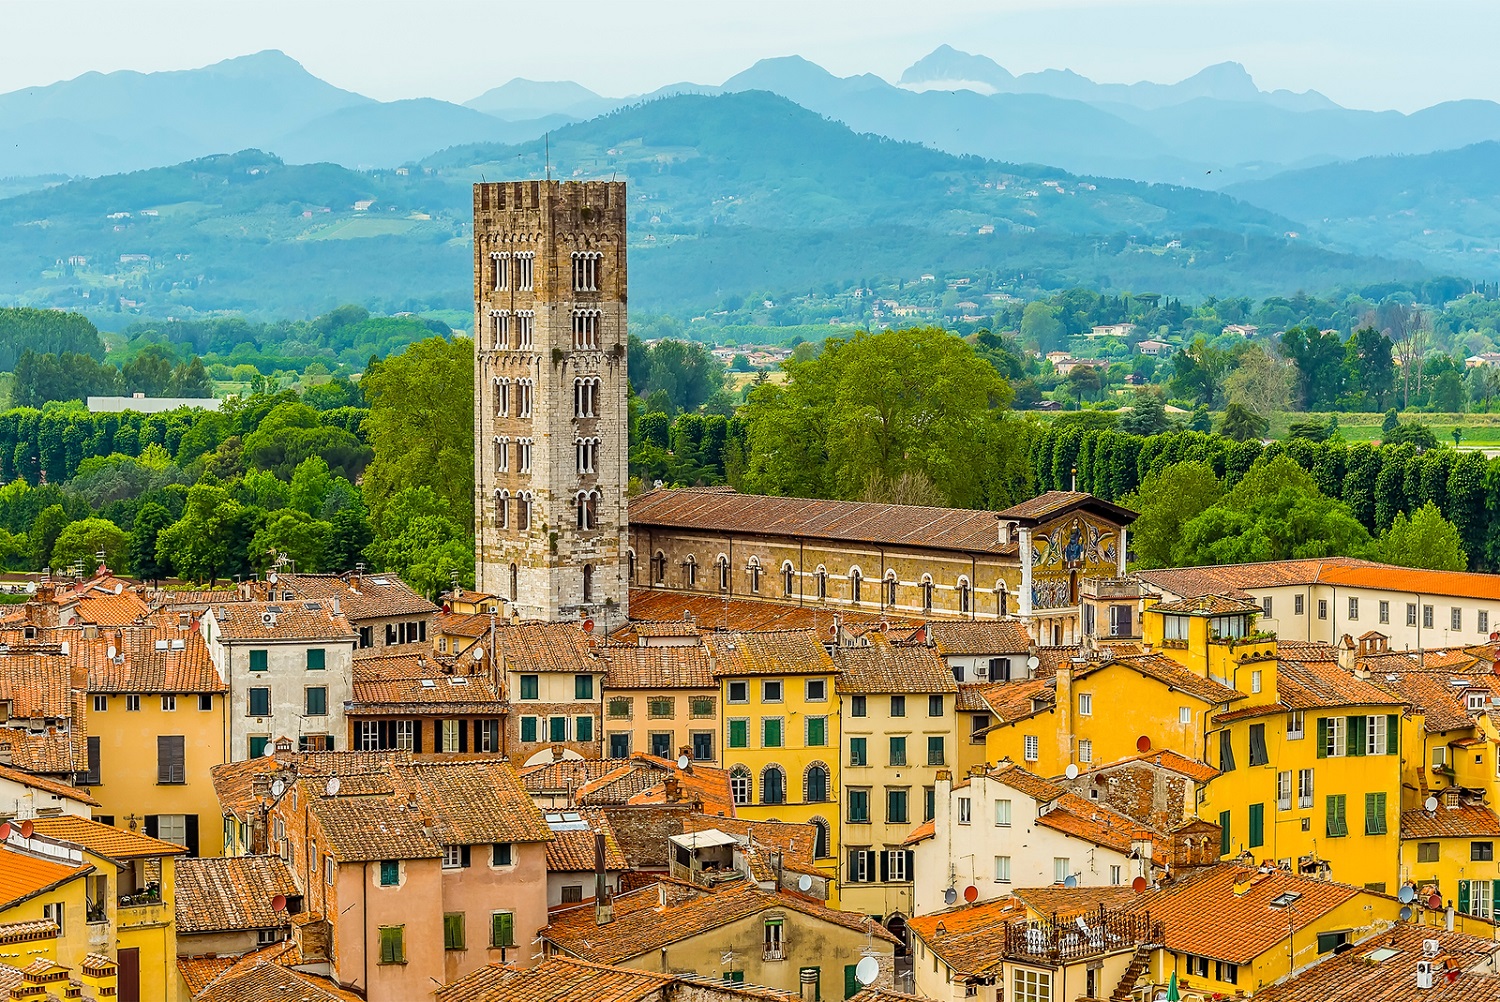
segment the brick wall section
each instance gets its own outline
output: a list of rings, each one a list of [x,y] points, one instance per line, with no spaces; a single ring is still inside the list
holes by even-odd
[[[1190,797],[1192,782],[1180,774],[1146,763],[1136,762],[1100,769],[1071,781],[1061,779],[1056,782],[1082,797],[1093,799],[1092,791],[1098,791],[1097,802],[1159,830],[1167,830],[1183,820],[1185,813],[1194,810]]]

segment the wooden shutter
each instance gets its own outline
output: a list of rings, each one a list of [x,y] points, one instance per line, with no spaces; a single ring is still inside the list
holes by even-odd
[[[1249,808],[1249,827],[1248,846],[1253,847],[1263,846],[1263,830],[1264,804],[1251,804]]]
[[[505,947],[514,946],[514,917],[512,913],[506,912],[495,912],[492,917],[492,945],[498,947]]]
[[[1226,856],[1230,853],[1231,812],[1227,810],[1220,812],[1219,819],[1219,824],[1221,828],[1220,849],[1221,856]]]
[[[157,739],[158,747],[158,784],[180,784],[185,782],[184,736],[159,735]]]
[[[101,784],[101,739],[97,736],[87,737],[88,769],[84,783],[91,786]]]
[[[1395,713],[1386,716],[1387,742],[1386,755],[1397,755],[1399,746],[1399,717]]]
[[[423,743],[422,739],[424,727],[421,719],[413,721],[413,749],[414,753],[421,753],[423,750]]]
[[[1459,913],[1468,914],[1470,907],[1470,881],[1460,879],[1458,883],[1457,909]]]
[[[851,884],[859,882],[859,850],[850,850],[848,857],[848,880]]]
[[[1328,725],[1327,718],[1321,717],[1316,719],[1316,748],[1315,752],[1317,759],[1327,758]]]
[[[158,815],[146,815],[143,821],[143,827],[145,832],[149,837],[156,838],[159,830],[158,823]]]
[[[1220,771],[1226,773],[1235,769],[1233,753],[1231,732],[1227,729],[1220,731]]]
[[[1350,756],[1363,756],[1366,750],[1365,745],[1365,728],[1366,718],[1362,716],[1349,716],[1346,721],[1346,753]]]

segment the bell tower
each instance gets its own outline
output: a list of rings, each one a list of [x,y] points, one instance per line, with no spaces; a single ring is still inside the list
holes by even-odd
[[[521,618],[557,621],[597,618],[603,630],[619,626],[626,617],[628,532],[625,492],[628,481],[626,220],[625,183],[526,181],[474,185],[476,584],[480,590],[503,597]]]

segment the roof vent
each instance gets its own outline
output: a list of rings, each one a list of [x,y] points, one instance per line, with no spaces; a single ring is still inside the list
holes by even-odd
[[[161,651],[167,650],[169,646],[167,640],[163,639],[161,640],[156,640],[154,644],[154,650]]]
[[[170,645],[172,650],[185,650],[185,641],[182,639],[172,639]]]

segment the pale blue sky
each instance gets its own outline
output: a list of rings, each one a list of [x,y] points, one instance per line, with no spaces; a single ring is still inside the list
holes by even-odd
[[[1444,100],[1478,97],[1500,100],[1500,76],[1494,73],[1493,41],[1500,36],[1500,3],[1495,0],[986,0],[755,0],[527,0],[87,0],[0,0],[0,92],[65,79],[90,70],[187,68],[267,48],[280,48],[334,84],[384,100],[425,95],[461,102],[513,77],[572,79],[612,97],[686,80],[715,84],[763,57],[799,53],[841,75],[870,71],[893,81],[905,67],[941,42],[990,56],[1014,72],[1068,67],[1102,82],[1174,81],[1218,61],[1243,62],[1263,88],[1317,89],[1346,106],[1409,111]]]

